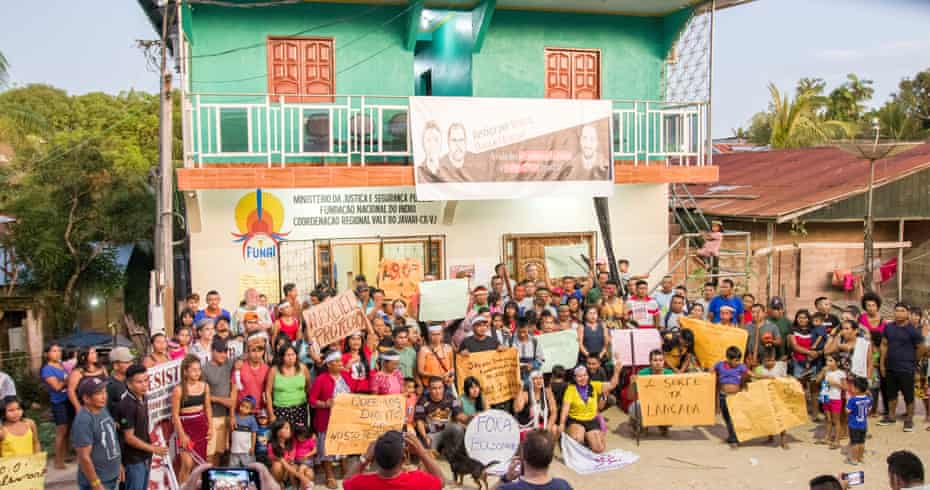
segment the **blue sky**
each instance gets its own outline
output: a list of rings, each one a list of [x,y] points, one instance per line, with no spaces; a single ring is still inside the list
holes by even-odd
[[[752,114],[766,107],[769,97],[766,85],[771,81],[784,90],[792,89],[799,78],[808,76],[824,78],[830,87],[842,82],[849,71],[875,81],[876,95],[872,102],[879,105],[896,87],[899,79],[930,67],[930,0],[761,0],[719,12],[717,19],[713,105],[713,136],[730,136],[732,128],[745,125]],[[132,88],[154,92],[157,88],[157,74],[148,71],[142,54],[135,46],[135,39],[154,39],[154,32],[135,0],[32,0],[4,2],[0,23],[0,48],[9,60],[14,83],[46,82],[76,93],[99,91],[114,93]]]

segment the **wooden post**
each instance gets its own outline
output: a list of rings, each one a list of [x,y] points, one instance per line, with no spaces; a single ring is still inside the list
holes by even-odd
[[[767,270],[766,293],[767,299],[770,299],[774,294],[774,250],[775,222],[769,222],[767,225],[767,246],[770,251],[767,258],[767,264],[766,266]]]
[[[897,254],[897,268],[896,272],[897,284],[897,302],[903,302],[903,275],[904,255],[903,248],[899,246]],[[904,242],[904,219],[899,220],[898,235],[898,242]]]

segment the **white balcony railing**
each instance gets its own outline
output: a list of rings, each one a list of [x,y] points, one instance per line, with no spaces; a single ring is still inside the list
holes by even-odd
[[[408,125],[408,98],[392,96],[340,95],[314,100],[292,100],[288,97],[263,94],[190,94],[184,98],[185,138],[185,166],[199,167],[220,163],[257,163],[269,166],[286,166],[291,163],[342,163],[352,166],[375,162],[401,165],[409,163],[411,155]],[[706,104],[614,100],[612,123],[614,159],[638,165],[665,165],[704,166],[706,153]]]

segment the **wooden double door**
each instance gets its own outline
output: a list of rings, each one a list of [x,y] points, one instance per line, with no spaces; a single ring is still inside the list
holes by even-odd
[[[517,281],[525,279],[525,272],[527,265],[536,264],[542,277],[547,277],[545,258],[545,247],[557,245],[577,245],[582,244],[588,247],[588,258],[594,258],[596,236],[594,232],[583,232],[579,233],[539,234],[506,234],[503,238],[504,256],[508,269]]]

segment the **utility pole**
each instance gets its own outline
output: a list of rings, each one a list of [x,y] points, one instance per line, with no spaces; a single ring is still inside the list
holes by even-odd
[[[869,175],[867,191],[867,207],[864,226],[864,282],[867,289],[871,289],[873,283],[874,271],[874,242],[873,233],[874,229],[873,198],[875,165],[875,161],[879,158],[877,150],[880,132],[880,127],[878,118],[873,118],[872,123],[872,128],[875,134],[872,152],[869,157]]]
[[[155,268],[156,272],[156,300],[164,315],[164,325],[169,336],[172,332],[174,314],[173,229],[173,167],[172,150],[173,146],[172,97],[172,74],[168,62],[169,34],[170,17],[173,10],[169,2],[163,2],[162,17],[160,75],[160,130],[159,135],[160,145],[158,174],[158,214],[156,228]]]

